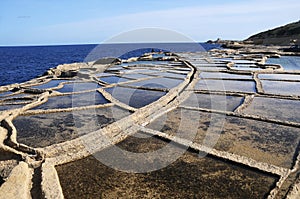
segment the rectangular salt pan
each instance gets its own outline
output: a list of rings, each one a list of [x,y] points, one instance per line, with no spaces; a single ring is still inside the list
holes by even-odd
[[[279,178],[257,171],[253,170],[215,158],[209,157],[199,158],[198,154],[187,151],[180,157],[164,167],[160,169],[142,173],[137,173],[121,171],[105,165],[94,157],[106,157],[111,158],[114,165],[121,161],[126,168],[149,167],[153,164],[162,165],[169,157],[166,155],[174,155],[172,151],[165,153],[160,153],[156,159],[146,154],[156,152],[168,144],[154,137],[150,138],[138,139],[130,137],[116,146],[127,152],[129,151],[135,154],[144,154],[149,160],[142,165],[136,163],[140,159],[128,158],[122,160],[109,157],[106,153],[110,154],[110,148],[98,153],[94,156],[90,156],[80,160],[61,165],[56,167],[64,195],[70,198],[81,198],[85,197],[92,198],[96,198],[100,195],[105,198],[131,198],[132,195],[136,198],[222,198],[226,197],[231,198],[262,198],[269,193],[271,187]],[[176,150],[178,146],[172,145]]]
[[[265,92],[270,94],[287,95],[291,95],[300,96],[300,82],[290,82],[276,81],[272,81],[262,80],[262,85]]]
[[[152,103],[156,101],[167,93],[163,92],[147,90],[135,89],[123,87],[112,87],[114,88],[109,88],[105,90],[110,93],[112,97],[118,100],[123,103],[135,108],[140,108]]]
[[[252,76],[250,75],[243,75],[227,73],[217,73],[207,72],[204,72],[200,73],[200,78],[214,78],[225,79],[223,78],[230,79],[252,79]]]
[[[25,144],[32,147],[43,147],[59,143],[73,139],[85,134],[95,131],[122,118],[127,116],[130,114],[128,111],[121,109],[117,107],[107,107],[109,108],[94,109],[90,109],[82,111],[62,112],[59,113],[43,114],[28,116],[20,116],[14,119],[13,123],[17,130],[17,138],[18,142]]]
[[[288,121],[300,123],[300,101],[298,100],[293,100],[283,99],[273,98],[255,97],[251,104],[243,111],[246,113],[251,115],[255,115],[262,116],[267,118],[279,120],[284,121]]]
[[[277,80],[275,79],[280,80],[296,80],[300,81],[300,75],[286,74],[260,74],[257,76],[261,79],[264,79]]]
[[[152,88],[165,88],[169,89],[173,88],[177,86],[184,81],[182,80],[173,79],[167,78],[154,78],[154,79],[142,81],[128,84],[126,85],[133,86],[141,87]]]
[[[275,64],[280,64],[284,69],[285,70],[300,70],[300,57],[294,56],[282,56],[279,58],[269,58],[266,63]]]
[[[50,97],[47,102],[39,106],[34,108],[35,109],[59,109],[66,108],[79,107],[95,105],[109,103],[109,101],[105,99],[101,93],[97,92],[90,92],[86,93],[78,94],[62,96],[54,97]]]
[[[62,88],[56,91],[58,91],[63,93],[70,92],[79,92],[83,91],[96,89],[100,87],[97,83],[91,82],[80,82],[76,83],[64,84],[63,88]]]
[[[256,89],[255,88],[255,83],[251,81],[243,81],[223,80],[212,80],[206,79],[208,80],[201,80],[197,83],[196,88],[196,90],[202,90],[221,91],[225,91],[240,92],[255,93]]]
[[[221,151],[225,151],[250,158],[260,162],[264,162],[275,165],[287,168],[291,168],[300,138],[300,133],[298,128],[290,127],[266,122],[223,115],[224,114],[209,113],[193,110],[178,108],[158,118],[147,126],[149,128],[160,131],[164,133],[195,142]]]
[[[149,78],[153,76],[149,76],[144,74],[133,73],[131,73],[129,74],[120,75],[123,76],[121,77],[128,78],[136,79]]]
[[[129,81],[131,80],[123,77],[115,76],[111,76],[109,77],[101,77],[100,80],[110,84],[120,83],[123,82]]]
[[[203,94],[192,94],[192,95],[180,105],[184,106],[198,108],[212,109],[216,110],[227,111],[233,111],[243,102],[243,98],[242,97],[228,96],[223,95]]]

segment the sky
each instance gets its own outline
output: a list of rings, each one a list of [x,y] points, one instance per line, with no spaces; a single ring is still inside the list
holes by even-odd
[[[0,46],[45,45],[70,44],[97,44],[109,41],[119,35],[133,30],[147,28],[157,28],[175,32],[179,34],[187,37],[194,41],[206,41],[210,39],[214,40],[218,38],[225,39],[240,40],[245,39],[254,34],[259,32],[300,20],[299,12],[300,8],[299,0],[267,0],[263,1],[259,0],[248,0],[246,1],[234,0],[163,0],[79,0],[0,0]],[[134,41],[134,36],[129,42]]]

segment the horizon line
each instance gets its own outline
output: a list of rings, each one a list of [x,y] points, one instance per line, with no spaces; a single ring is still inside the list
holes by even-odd
[[[193,42],[181,41],[168,41],[166,42],[116,42],[98,43],[67,43],[49,44],[26,44],[22,45],[18,44],[8,45],[0,45],[0,47],[35,47],[52,46],[64,46],[81,45],[104,45],[109,44],[107,45],[116,44],[167,44],[180,43],[184,44],[185,43],[197,43],[195,44],[203,43],[207,43],[207,41],[197,41]]]

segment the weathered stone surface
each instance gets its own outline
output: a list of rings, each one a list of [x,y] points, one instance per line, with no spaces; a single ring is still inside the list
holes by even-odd
[[[45,198],[50,199],[54,198],[59,199],[65,198],[64,197],[62,191],[57,173],[53,165],[52,165],[46,161],[42,166],[42,180],[41,185],[43,193]]]
[[[298,199],[300,196],[300,178],[298,178],[298,179],[295,183],[291,188],[291,189],[288,194],[286,198],[289,199]]]
[[[0,197],[1,199],[14,198],[26,199],[30,198],[30,194],[32,171],[25,162],[20,162],[19,165],[14,168],[11,173],[7,180],[0,188]]]

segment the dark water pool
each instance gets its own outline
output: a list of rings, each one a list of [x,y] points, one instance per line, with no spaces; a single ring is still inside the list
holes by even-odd
[[[123,87],[115,87],[113,88],[106,89],[107,93],[108,92],[115,98],[123,103],[124,103],[135,108],[140,108],[158,100],[160,98],[166,94],[166,92],[153,91],[147,90],[135,89]]]

